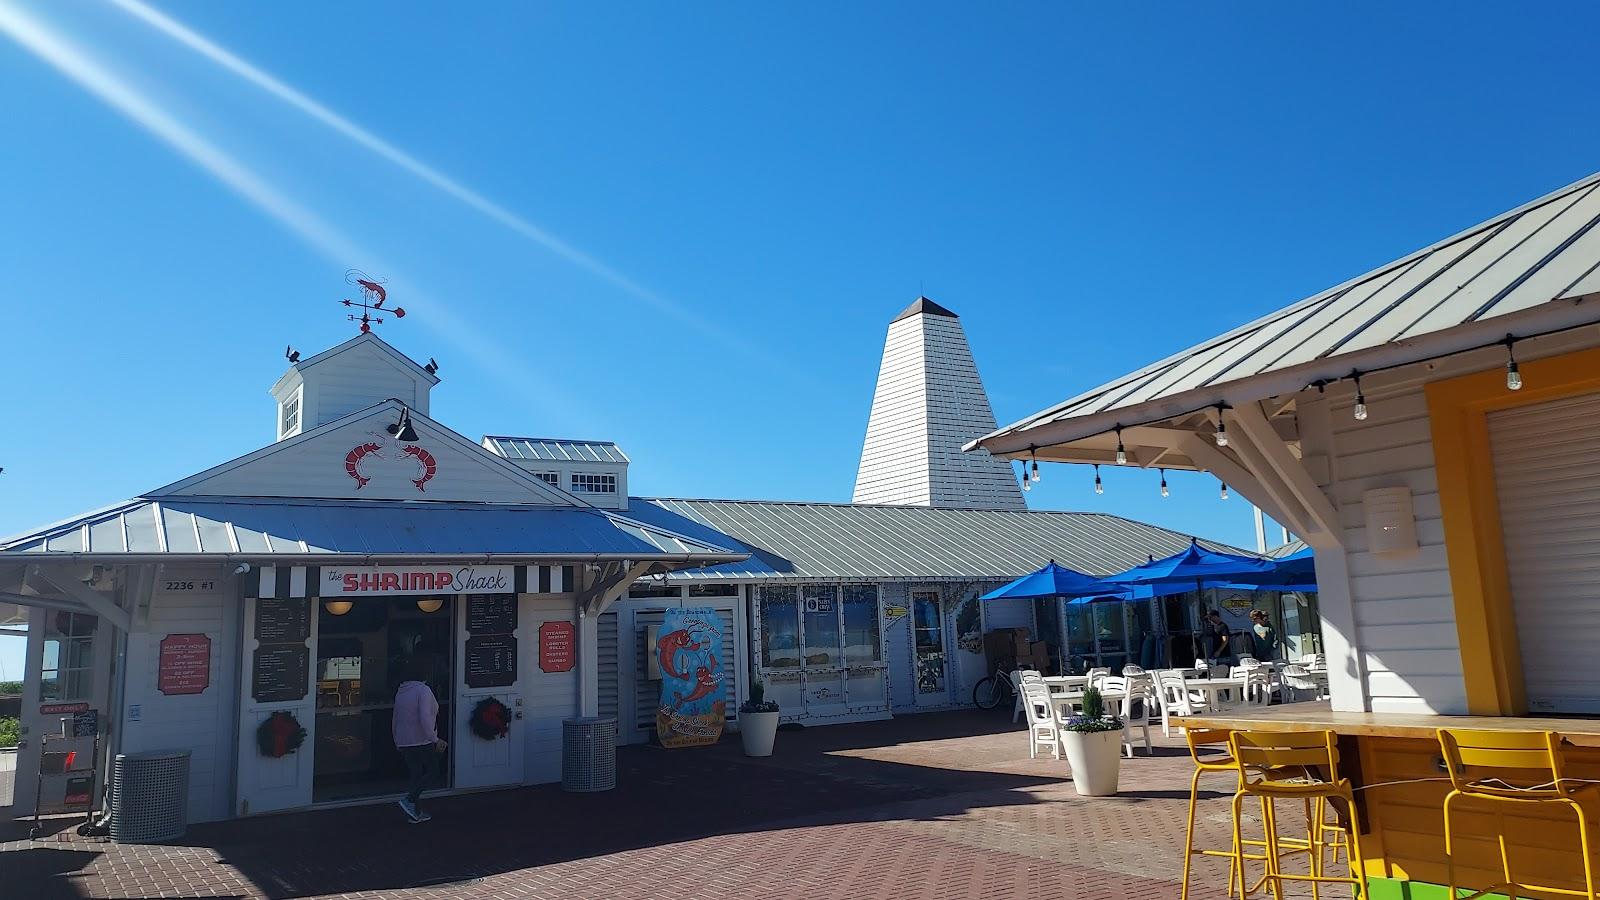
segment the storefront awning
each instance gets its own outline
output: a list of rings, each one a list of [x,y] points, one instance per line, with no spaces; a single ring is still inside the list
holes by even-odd
[[[0,542],[0,563],[60,560],[94,563],[186,560],[275,562],[296,565],[437,559],[529,564],[602,560],[657,562],[666,570],[742,561],[750,554],[595,508],[471,503],[172,496],[141,498]]]

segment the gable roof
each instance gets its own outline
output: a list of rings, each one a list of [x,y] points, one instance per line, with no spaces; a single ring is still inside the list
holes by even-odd
[[[1414,362],[1477,345],[1443,344],[1444,335],[1470,331],[1479,344],[1491,342],[1514,326],[1490,321],[1545,309],[1566,314],[1550,328],[1595,318],[1595,310],[1549,309],[1553,303],[1600,295],[1600,174],[1593,175],[1380,267],[1009,425],[973,444],[1001,454],[1027,447],[1026,429],[1094,416],[1096,420],[1052,436],[1052,444],[1106,431],[1109,418],[1128,426],[1153,422],[1227,400],[1223,387],[1279,375],[1259,398],[1297,392],[1317,380],[1344,377],[1380,354],[1384,366]]]
[[[273,385],[269,392],[276,393],[291,373],[295,373],[359,346],[367,346],[377,349],[399,367],[426,380],[431,385],[437,385],[441,379],[384,341],[373,332],[363,332],[346,341],[291,365]]]
[[[749,552],[749,560],[673,574],[675,580],[708,581],[747,580],[1011,580],[1035,570],[1050,560],[1091,575],[1102,576],[1187,549],[1194,538],[1189,535],[1107,514],[788,502],[630,498],[629,516],[686,535]],[[1201,540],[1206,548],[1253,556],[1249,551]]]
[[[245,469],[256,465],[264,470],[278,457],[290,458],[316,444],[333,440],[342,429],[359,431],[371,420],[395,422],[406,405],[396,400],[386,400],[147,493],[145,497],[190,494],[254,495],[364,499],[348,492],[349,482],[342,469],[342,460],[336,458],[318,469],[324,477],[331,476],[340,491],[317,493],[316,482],[304,471],[270,474],[269,479],[282,481],[281,489],[269,489],[252,482],[249,490],[239,490],[241,482],[249,479]],[[414,410],[408,410],[414,428],[428,440],[436,442],[435,453],[447,448],[479,469],[497,490],[479,491],[471,496],[448,496],[430,495],[420,487],[414,496],[408,489],[402,493],[407,501],[450,500],[473,500],[483,502],[540,502],[564,506],[593,506],[588,501],[559,489],[442,424]],[[348,442],[330,448],[336,457],[344,457]],[[221,488],[206,486],[212,481]]]
[[[95,562],[126,562],[149,559],[219,559],[284,560],[299,564],[350,562],[352,556],[373,562],[442,557],[508,562],[626,559],[696,565],[742,560],[746,552],[597,509],[506,504],[304,500],[280,498],[151,496],[139,498],[0,542],[0,560],[33,562],[45,558]]]
[[[560,462],[581,462],[628,463],[630,458],[613,442],[488,435],[483,438],[483,445],[496,454],[511,459],[521,459]]]

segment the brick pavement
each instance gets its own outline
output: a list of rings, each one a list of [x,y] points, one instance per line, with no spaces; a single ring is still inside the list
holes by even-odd
[[[745,759],[734,740],[707,750],[669,752],[646,746],[619,751],[619,789],[602,795],[573,795],[548,786],[439,798],[427,803],[436,818],[420,827],[404,823],[392,804],[334,809],[195,826],[180,844],[128,847],[78,838],[68,830],[38,841],[16,840],[15,826],[1,826],[0,898],[239,897],[528,897],[661,898],[757,896],[767,898],[1068,898],[1176,897],[1190,764],[1176,742],[1165,742],[1155,757],[1125,761],[1119,797],[1093,800],[1075,796],[1063,762],[1027,759],[1024,735],[1001,714],[956,712],[780,734],[778,754],[768,760]],[[1200,827],[1208,841],[1220,846],[1227,824],[1225,801],[1207,803]],[[1208,862],[1197,898],[1220,896],[1225,863]]]

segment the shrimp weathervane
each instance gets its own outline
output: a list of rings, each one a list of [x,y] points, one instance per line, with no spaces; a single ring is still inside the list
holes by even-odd
[[[361,333],[370,333],[373,324],[383,324],[385,320],[381,314],[392,313],[395,318],[402,318],[407,314],[402,307],[384,308],[387,297],[386,291],[381,282],[371,279],[358,270],[350,270],[346,275],[346,282],[358,287],[361,293],[361,300],[342,299],[342,305],[353,309],[346,317],[351,321],[359,322]],[[359,315],[354,314],[353,308],[359,308],[364,311]]]

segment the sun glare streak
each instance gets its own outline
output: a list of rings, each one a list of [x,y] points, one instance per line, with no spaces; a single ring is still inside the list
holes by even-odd
[[[213,62],[485,216],[658,309],[712,336],[749,350],[745,343],[689,310],[642,285],[553,234],[478,193],[179,22],[139,0],[107,0],[115,6]]]
[[[273,188],[229,154],[132,89],[86,51],[37,20],[0,0],[0,32],[181,155],[276,221],[317,252],[341,267],[362,259],[376,271],[393,272],[375,261],[374,256],[308,209]],[[430,327],[502,378],[521,387],[516,396],[539,395],[546,405],[571,419],[580,408],[547,381],[498,345],[489,345],[483,334],[469,327],[440,304],[413,292],[408,302],[427,310]]]

